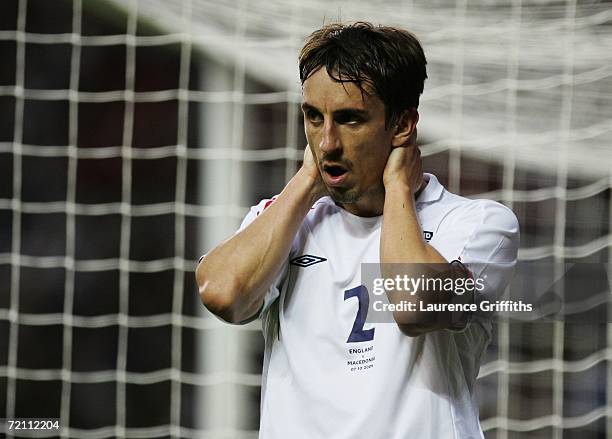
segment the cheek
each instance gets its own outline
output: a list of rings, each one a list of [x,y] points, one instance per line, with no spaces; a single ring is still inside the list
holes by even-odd
[[[317,164],[318,164],[321,157],[321,153],[319,148],[319,144],[316,140],[315,137],[307,135],[306,138],[307,141],[310,146],[312,152],[314,156],[314,158]]]
[[[316,130],[312,128],[305,127],[304,130],[307,142],[312,146],[316,146],[317,148],[320,143],[320,136]]]
[[[371,163],[370,170],[370,179],[373,181],[380,181],[382,178],[386,164],[386,156],[382,153]]]
[[[373,142],[363,146],[364,155],[362,157],[362,172],[367,180],[372,181],[376,181],[381,179],[391,150],[390,144],[388,147],[385,143]]]

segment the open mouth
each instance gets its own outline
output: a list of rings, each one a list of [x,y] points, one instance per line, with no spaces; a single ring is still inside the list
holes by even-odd
[[[347,169],[341,166],[337,165],[328,165],[324,166],[324,171],[332,177],[337,178],[335,177],[339,177],[343,175],[347,172]]]
[[[346,177],[348,173],[348,169],[340,165],[334,164],[327,164],[323,166],[324,175],[324,179],[328,185],[334,186],[342,184]]]

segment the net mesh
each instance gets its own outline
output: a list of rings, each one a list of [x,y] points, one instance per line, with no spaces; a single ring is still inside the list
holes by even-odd
[[[0,5],[0,52],[6,63],[0,75],[0,107],[6,116],[0,124],[0,386],[5,386],[4,417],[59,417],[63,437],[257,437],[262,342],[257,323],[235,328],[223,325],[199,308],[192,275],[197,256],[233,232],[249,206],[278,192],[297,167],[305,143],[300,117],[296,54],[305,36],[326,21],[362,19],[407,27],[420,37],[429,58],[429,78],[421,101],[419,134],[426,170],[434,172],[448,188],[465,196],[497,199],[514,209],[521,225],[521,261],[603,261],[610,269],[612,153],[609,138],[612,127],[612,11],[609,2],[546,1],[470,2],[291,2],[131,0],[127,1],[63,1],[51,8],[41,0],[9,0]],[[612,326],[500,322],[482,367],[477,391],[485,437],[612,437]],[[22,436],[56,436],[56,432],[20,432]]]

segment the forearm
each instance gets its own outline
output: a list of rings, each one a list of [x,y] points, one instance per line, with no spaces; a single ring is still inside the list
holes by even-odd
[[[381,245],[380,249],[381,263],[448,263],[434,248],[424,241],[422,230],[419,223],[413,194],[410,187],[399,185],[386,187],[381,236]]]
[[[241,322],[253,316],[260,308],[266,293],[290,251],[293,239],[310,208],[316,199],[311,181],[299,171],[290,181],[276,200],[257,217],[250,225],[209,252],[197,268],[196,275],[202,302],[214,313],[231,322]]]
[[[406,275],[416,278],[433,276],[437,275],[438,270],[443,270],[448,263],[436,250],[424,240],[422,230],[419,223],[413,193],[410,187],[399,185],[386,187],[380,250],[383,276],[389,278]],[[448,326],[447,316],[435,313],[418,311],[420,302],[425,304],[447,300],[448,294],[431,291],[417,291],[412,294],[404,292],[389,292],[387,296],[390,302],[396,304],[407,301],[415,303],[417,311],[394,312],[394,318],[402,330],[410,335],[418,335],[423,332]]]

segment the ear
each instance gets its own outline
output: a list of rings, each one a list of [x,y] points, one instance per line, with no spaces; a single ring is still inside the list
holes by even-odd
[[[410,108],[412,109],[405,110],[400,117],[397,125],[393,128],[395,132],[391,142],[393,148],[403,146],[409,143],[410,138],[416,131],[417,124],[419,119],[419,114],[416,108]]]

